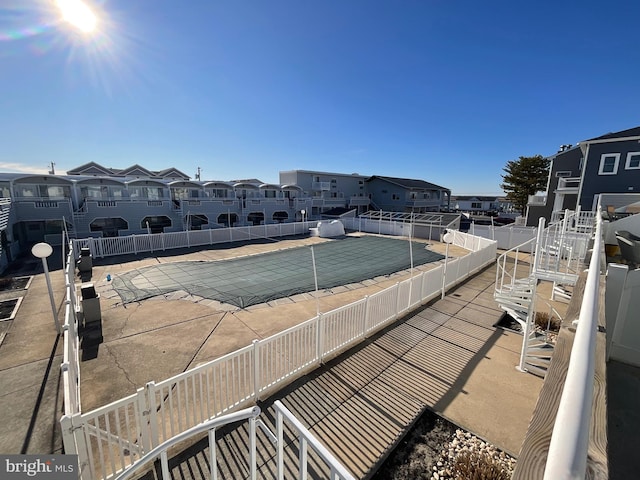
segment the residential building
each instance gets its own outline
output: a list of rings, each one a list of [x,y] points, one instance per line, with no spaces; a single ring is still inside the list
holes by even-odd
[[[453,198],[452,202],[454,210],[473,213],[496,212],[500,209],[500,202],[498,197],[494,196],[462,196],[458,195]]]
[[[420,180],[373,175],[366,180],[366,189],[371,200],[371,207],[376,210],[419,213],[434,212],[450,208],[451,196],[451,190],[422,180]]]
[[[316,217],[326,211],[336,208],[345,207],[357,210],[357,214],[369,210],[370,201],[367,192],[365,182],[369,177],[355,173],[351,174],[336,173],[306,170],[279,171],[279,182],[284,185],[296,185],[301,188],[304,195],[312,198],[311,218]]]
[[[340,206],[361,213],[370,209],[375,199],[382,208],[397,211],[437,211],[444,197],[448,198],[448,190],[420,180],[415,180],[298,170],[280,173],[281,184],[270,184],[254,178],[227,181],[219,180],[194,180],[176,168],[153,171],[137,165],[124,169],[113,169],[91,162],[60,175],[52,174],[41,175],[0,172],[0,224],[4,250],[15,254],[40,240],[59,245],[63,228],[73,236],[80,238],[93,236],[112,237],[137,234],[209,229],[228,226],[260,225],[320,218],[323,213]]]
[[[528,225],[536,224],[539,217],[545,217],[549,222],[553,212],[568,209],[592,210],[600,194],[612,194],[637,193],[640,189],[640,126],[634,128],[607,134],[580,142],[574,147],[564,145],[558,153],[548,157],[551,161],[550,173],[545,195],[533,196],[529,198],[527,220]]]

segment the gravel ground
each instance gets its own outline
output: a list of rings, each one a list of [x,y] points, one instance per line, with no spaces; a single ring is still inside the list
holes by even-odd
[[[429,411],[425,412],[372,478],[372,480],[440,480],[478,478],[496,479],[511,478],[515,464],[515,460],[500,450]],[[468,455],[482,456],[490,463],[496,466],[492,469],[498,473],[484,477],[479,471],[456,476],[454,465],[461,454]]]

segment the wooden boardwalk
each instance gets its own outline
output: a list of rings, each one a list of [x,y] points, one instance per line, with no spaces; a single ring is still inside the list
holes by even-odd
[[[493,327],[502,313],[493,299],[495,267],[490,267],[450,292],[444,299],[435,301],[409,315],[335,359],[290,385],[284,390],[260,403],[263,421],[275,433],[273,402],[279,399],[357,478],[369,478],[426,408],[446,416],[447,408],[456,397],[467,394],[465,385],[480,362],[487,361],[487,354],[501,336],[512,335],[510,346],[502,348],[509,356],[505,364],[514,378],[529,379],[530,375],[515,373],[520,337]],[[247,454],[248,448],[246,424],[233,428],[228,428],[217,442],[220,479],[248,478]],[[173,479],[208,478],[208,447],[206,439],[170,459],[170,466]],[[275,479],[275,448],[264,432],[258,430],[259,478]],[[287,478],[297,478],[297,441],[285,430],[285,436],[290,442]],[[311,478],[326,478],[327,474],[310,454]],[[525,409],[525,430],[531,412]],[[157,472],[149,472],[145,478],[157,478]],[[497,401],[493,397],[482,400],[488,402]],[[500,386],[500,372],[496,372],[497,380]]]

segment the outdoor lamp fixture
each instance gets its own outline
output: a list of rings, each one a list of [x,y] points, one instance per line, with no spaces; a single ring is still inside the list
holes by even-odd
[[[445,295],[446,283],[446,278],[448,258],[449,244],[453,242],[454,238],[453,234],[447,230],[445,234],[443,235],[442,240],[446,245],[445,256],[445,261],[443,271],[443,273],[441,299],[443,299]]]
[[[306,211],[307,210],[303,209],[301,211],[302,220],[303,224],[304,224]],[[302,226],[304,227],[304,225]]]
[[[53,292],[51,284],[48,266],[47,262],[47,258],[52,254],[53,250],[52,246],[47,243],[42,242],[34,245],[31,251],[34,256],[41,259],[42,261],[46,281],[54,320],[57,332],[60,334],[61,330],[60,324],[58,318]]]

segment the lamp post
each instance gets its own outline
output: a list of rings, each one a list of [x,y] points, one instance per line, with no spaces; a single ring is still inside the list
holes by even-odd
[[[61,330],[56,307],[48,269],[47,258],[52,254],[53,250],[52,246],[47,243],[42,242],[34,245],[31,251],[34,256],[41,259],[42,261],[46,281],[51,305],[52,312],[57,332],[60,334]]]
[[[303,225],[303,232],[304,234],[305,224],[305,218],[306,210],[302,208],[301,213]]]
[[[445,295],[446,283],[446,278],[448,258],[449,245],[453,240],[453,235],[448,231],[443,235],[442,240],[446,245],[445,254],[445,261],[443,271],[442,290],[441,295],[441,299],[443,299]]]

